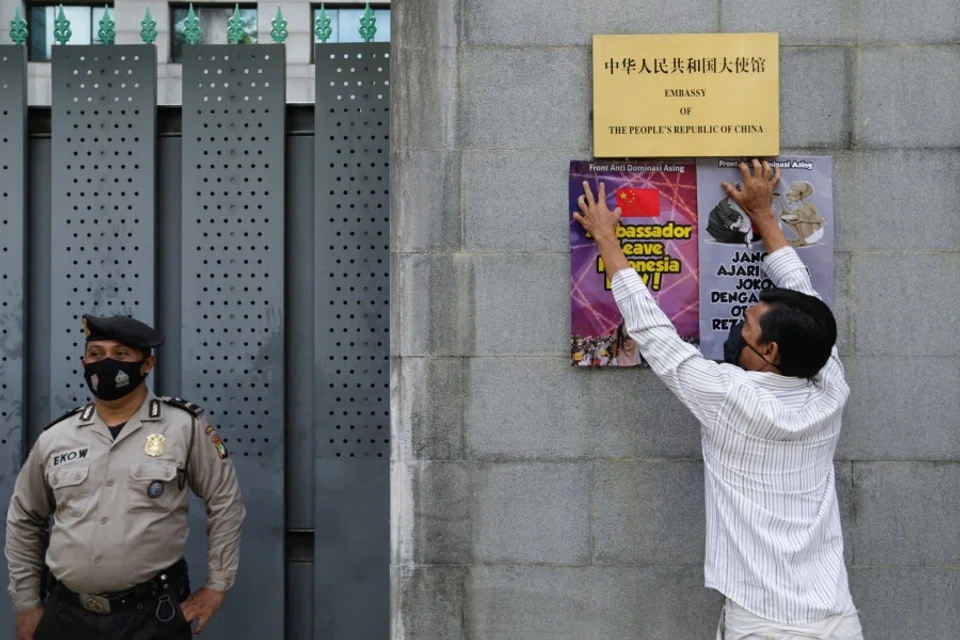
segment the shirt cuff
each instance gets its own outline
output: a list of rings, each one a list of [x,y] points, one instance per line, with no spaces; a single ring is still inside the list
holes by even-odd
[[[27,590],[17,591],[10,594],[14,612],[17,613],[29,609],[41,607],[43,604],[39,596],[39,591],[32,590]]]
[[[611,287],[616,302],[620,303],[623,299],[631,297],[641,291],[646,291],[646,287],[634,268],[625,268],[616,272],[611,280]]]
[[[231,572],[211,571],[208,570],[208,576],[205,585],[206,588],[217,591],[226,592],[232,588],[235,580],[235,573]]]
[[[798,268],[805,269],[805,266],[798,256],[793,248],[789,246],[784,246],[767,255],[763,263],[763,268],[767,275],[775,284],[783,281],[790,272]]]

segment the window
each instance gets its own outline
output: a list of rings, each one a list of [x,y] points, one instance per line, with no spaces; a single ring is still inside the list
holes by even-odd
[[[234,5],[194,5],[194,12],[200,23],[200,36],[198,44],[228,44],[228,22],[234,12]],[[171,61],[177,63],[183,61],[183,48],[186,43],[184,35],[185,21],[188,14],[189,4],[171,4],[172,37],[171,46]],[[240,42],[244,44],[252,44],[257,42],[257,10],[255,4],[240,4],[240,16],[243,22],[245,35]]]
[[[326,12],[331,21],[330,26],[332,30],[328,43],[341,43],[362,42],[363,39],[360,34],[360,19],[364,12],[366,4],[332,5],[326,3],[325,8]],[[370,5],[376,20],[376,30],[374,38],[374,42],[390,42],[390,12],[389,5]],[[313,8],[313,28],[316,24],[316,21],[320,14],[320,7]],[[316,36],[315,29],[311,28],[314,32],[314,42],[319,44],[320,40]]]
[[[54,38],[55,21],[59,5],[31,4],[29,8],[28,26],[29,24],[28,44],[29,60],[37,62],[52,60],[52,48],[56,42]],[[104,14],[104,5],[95,6],[87,5],[67,5],[63,7],[64,16],[70,23],[71,36],[68,43],[82,45],[101,44],[97,34],[100,27],[99,22]],[[113,17],[112,4],[107,4],[111,9],[111,17]]]

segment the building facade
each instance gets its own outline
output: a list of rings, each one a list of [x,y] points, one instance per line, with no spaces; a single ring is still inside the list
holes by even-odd
[[[370,122],[323,121],[314,107],[334,110],[336,95],[317,95],[310,2],[239,4],[248,39],[269,43],[270,22],[280,7],[290,33],[285,46],[285,137],[243,148],[221,138],[210,151],[285,150],[282,171],[262,172],[286,199],[258,223],[273,237],[244,259],[272,261],[253,284],[241,270],[228,274],[229,287],[259,286],[283,313],[265,322],[275,369],[283,369],[283,412],[262,423],[279,436],[270,445],[242,434],[245,480],[285,502],[277,523],[259,523],[280,563],[269,583],[246,584],[204,635],[231,640],[268,613],[287,638],[513,640],[713,638],[722,598],[703,587],[703,468],[697,423],[650,371],[577,371],[569,366],[569,265],[567,187],[569,161],[591,158],[591,35],[601,33],[780,32],[781,152],[832,156],[836,220],[834,306],[851,394],[835,462],[848,572],[867,638],[955,638],[960,630],[960,393],[960,220],[956,208],[960,167],[960,4],[947,0],[907,4],[842,1],[748,3],[742,0],[395,0],[378,5],[378,38],[391,38],[389,109]],[[194,99],[185,90],[177,40],[184,4],[148,5],[157,24],[158,102],[156,153],[147,173],[156,172],[156,219],[137,228],[156,231],[156,260],[137,255],[157,289],[142,294],[177,347],[172,358],[215,349],[188,334],[182,311],[202,295],[185,268],[198,265],[191,232],[217,234],[191,206],[217,202],[193,202],[183,158],[208,150],[188,134],[213,121],[176,123],[177,107]],[[37,431],[54,399],[44,390],[60,357],[68,320],[57,315],[50,284],[71,270],[52,242],[63,214],[56,198],[56,122],[29,139],[29,208],[24,209],[27,297],[33,296],[29,334],[16,357],[44,361],[24,374],[30,430]],[[327,300],[329,278],[346,278],[355,260],[368,265],[364,292],[381,305],[376,372],[377,426],[390,431],[372,443],[341,439],[354,396],[335,394],[336,408],[315,403],[354,371],[327,362],[358,358],[353,342],[328,336],[357,328],[353,317],[330,316],[328,306],[360,299],[348,284]],[[46,5],[25,5],[38,12],[28,75],[28,101],[42,117],[53,93]],[[362,195],[341,187],[362,175],[319,171],[353,149],[337,126],[376,127],[377,141],[362,141],[376,166]],[[137,43],[147,2],[116,0],[117,43]],[[208,42],[223,42],[234,3],[197,3]],[[207,379],[161,364],[156,378],[161,392],[197,391]],[[370,597],[337,583],[331,576],[384,572],[389,563],[390,584]],[[71,4],[76,42],[94,42],[101,8]],[[337,461],[341,445],[383,460],[376,474]],[[361,4],[328,3],[348,35]],[[366,545],[376,549],[373,571],[343,554]],[[261,451],[283,478],[257,476]],[[0,0],[1,37],[17,4]],[[341,213],[362,199],[375,216]],[[232,176],[256,181],[259,172],[242,165]],[[376,237],[371,250],[341,237]],[[254,547],[245,567],[255,567],[266,547]],[[4,388],[0,402],[15,407],[22,401]],[[248,411],[264,411],[261,400],[250,394]],[[366,490],[383,502],[363,502]]]
[[[839,348],[852,389],[836,459],[846,559],[866,638],[954,638],[960,635],[960,330],[960,217],[957,206],[960,165],[960,3],[948,0],[901,3],[842,0],[748,2],[744,0],[395,0],[393,17],[395,66],[392,210],[394,396],[393,539],[393,638],[461,640],[713,639],[722,598],[703,587],[704,534],[703,475],[698,424],[650,371],[582,371],[569,367],[570,300],[568,162],[591,159],[591,39],[594,34],[780,32],[780,152],[833,156],[836,229],[834,307],[840,326]]]

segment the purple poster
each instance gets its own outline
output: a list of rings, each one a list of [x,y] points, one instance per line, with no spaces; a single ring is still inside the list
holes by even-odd
[[[619,206],[623,213],[618,235],[628,260],[644,281],[681,336],[698,345],[699,318],[697,172],[695,163],[671,163],[658,160],[632,160],[621,162],[573,161],[570,166],[568,215],[571,247],[571,365],[581,367],[625,367],[645,365],[636,344],[627,336],[596,246],[571,215],[578,210],[577,200],[583,192],[583,182],[588,181],[595,195],[601,180],[606,185],[607,206],[612,210]]]
[[[743,178],[735,159],[702,159],[697,161],[697,188],[699,204],[699,260],[701,276],[700,323],[701,352],[707,359],[723,359],[723,345],[732,326],[743,318],[743,312],[758,301],[761,292],[774,284],[762,272],[762,261],[765,254],[762,239],[756,234],[748,217],[724,192],[720,184],[725,181],[735,186]],[[833,242],[834,226],[832,184],[832,162],[830,157],[792,156],[775,159],[781,171],[781,179],[774,191],[773,210],[786,237],[808,269],[814,287],[828,305],[833,303]]]

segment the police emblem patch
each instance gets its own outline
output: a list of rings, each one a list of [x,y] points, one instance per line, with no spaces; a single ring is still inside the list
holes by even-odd
[[[164,484],[159,481],[155,481],[149,485],[147,492],[150,498],[156,498],[160,496],[164,491]]]
[[[228,458],[228,453],[225,446],[222,441],[218,434],[214,432],[211,438],[211,440],[215,448],[220,459],[224,459]]]
[[[118,389],[126,386],[129,384],[130,380],[129,376],[125,372],[121,370],[117,374],[115,378],[115,384]]]
[[[160,434],[148,434],[144,448],[144,450],[147,455],[153,457],[157,457],[163,454],[165,449],[165,437]]]

